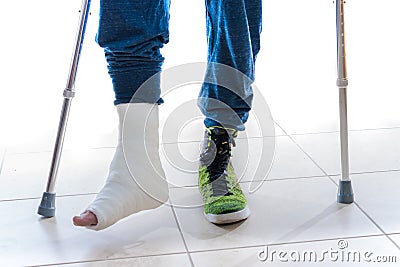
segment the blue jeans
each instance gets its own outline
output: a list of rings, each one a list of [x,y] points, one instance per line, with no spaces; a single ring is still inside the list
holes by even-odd
[[[206,18],[208,49],[208,55],[207,62],[227,65],[237,70],[239,74],[234,77],[235,84],[234,88],[224,88],[219,81],[223,73],[212,65],[207,70],[207,76],[212,78],[203,83],[199,96],[198,105],[205,117],[205,123],[206,127],[221,125],[239,130],[244,130],[244,124],[247,120],[251,107],[253,95],[251,84],[254,79],[256,57],[260,49],[261,17],[261,0],[206,0]],[[146,86],[146,93],[133,97],[140,86],[152,76],[159,76],[164,59],[159,50],[169,41],[169,14],[170,0],[100,0],[100,18],[97,39],[98,44],[104,49],[110,76],[112,80],[115,93],[115,104],[134,102],[157,103],[161,104],[163,101],[160,95],[160,79],[152,79],[152,86]]]

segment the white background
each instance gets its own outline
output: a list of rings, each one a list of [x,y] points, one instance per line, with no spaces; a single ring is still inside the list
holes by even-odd
[[[10,151],[32,152],[52,149],[62,103],[62,93],[66,82],[75,35],[81,2],[77,0],[60,1],[48,0],[32,1],[2,1],[0,12],[1,38],[0,44],[2,65],[0,99],[0,146]],[[276,121],[287,133],[302,133],[332,131],[338,130],[338,93],[335,85],[336,76],[335,6],[331,0],[287,0],[277,1],[263,0],[263,21],[262,50],[258,58],[256,82],[266,98]],[[349,0],[345,6],[349,85],[349,112],[350,128],[354,130],[391,127],[399,127],[400,51],[400,2],[396,0]],[[113,93],[102,50],[94,41],[97,28],[98,1],[93,1],[76,84],[77,94],[73,102],[66,140],[66,148],[99,147],[114,145],[116,119],[113,104]],[[173,0],[171,8],[170,43],[162,50],[166,59],[165,68],[191,62],[204,61],[206,56],[204,1]]]

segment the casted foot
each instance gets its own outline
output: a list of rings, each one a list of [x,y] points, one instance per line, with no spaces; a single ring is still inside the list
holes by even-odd
[[[89,211],[87,211],[78,216],[73,217],[73,224],[76,226],[84,226],[82,227],[96,225],[99,223],[95,214]]]

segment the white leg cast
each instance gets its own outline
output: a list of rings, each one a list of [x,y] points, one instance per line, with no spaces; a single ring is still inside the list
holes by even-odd
[[[108,177],[104,186],[93,202],[87,209],[96,215],[98,221],[97,225],[88,226],[88,228],[95,230],[101,230],[110,226],[121,219],[138,212],[144,210],[152,209],[160,206],[168,200],[168,187],[159,156],[159,125],[158,108],[157,104],[137,103],[117,105],[117,109],[119,118],[119,132],[118,145],[113,159],[110,166]]]

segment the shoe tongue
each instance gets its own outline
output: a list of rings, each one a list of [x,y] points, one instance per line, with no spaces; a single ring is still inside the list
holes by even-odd
[[[211,128],[211,133],[212,139],[216,140],[217,139],[223,142],[227,142],[232,144],[235,148],[236,145],[235,142],[235,138],[237,135],[237,131],[233,130],[228,130],[224,128]]]
[[[229,142],[229,136],[226,130],[224,129],[218,128],[215,128],[211,129],[211,139],[220,144],[224,143]]]
[[[220,135],[225,134],[227,133],[226,129],[222,128],[212,128],[211,131],[213,134]]]
[[[211,181],[211,184],[214,197],[215,196],[223,196],[228,195],[230,194],[228,188],[226,178],[226,173],[224,172],[223,174],[213,181]]]

